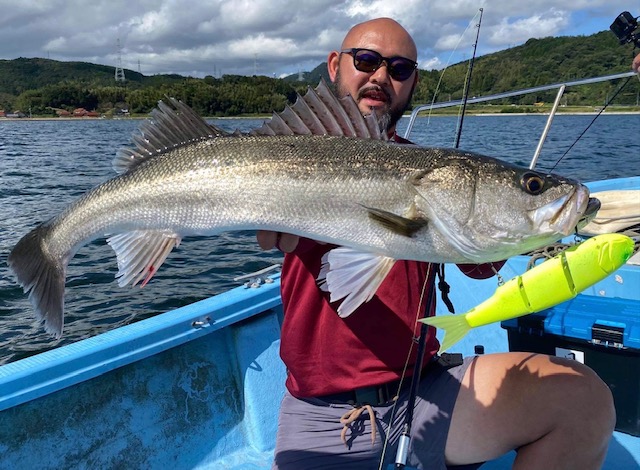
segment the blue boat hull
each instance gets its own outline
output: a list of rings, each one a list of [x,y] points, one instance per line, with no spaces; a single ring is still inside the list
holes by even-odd
[[[256,469],[271,468],[279,404],[284,391],[285,371],[278,354],[282,309],[279,292],[279,278],[275,275],[274,281],[255,288],[240,287],[203,301],[57,349],[0,367],[0,469],[115,468],[197,468]],[[496,287],[495,279],[480,281],[468,279],[454,267],[447,267],[447,280],[451,285],[451,297],[458,313],[468,310],[492,295]],[[612,470],[640,468],[640,437],[614,432],[604,468]],[[640,267],[626,265],[617,273],[627,281],[624,285],[607,279],[582,295],[624,298],[639,305]],[[509,347],[505,330],[497,324],[474,330],[453,348],[466,355],[474,354],[475,345],[483,345],[486,353],[507,351]],[[640,177],[593,184],[592,190],[639,188]],[[524,272],[527,257],[515,257],[506,264],[500,274],[506,279]],[[513,453],[484,465],[486,469],[511,468]],[[439,312],[446,312],[446,307],[439,305]]]

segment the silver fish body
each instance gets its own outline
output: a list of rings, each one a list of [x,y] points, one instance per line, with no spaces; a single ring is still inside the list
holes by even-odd
[[[298,136],[258,136],[203,141],[168,152],[98,186],[46,224],[50,229],[47,244],[49,252],[59,257],[100,236],[137,230],[164,230],[182,235],[210,235],[229,230],[264,229],[285,231],[327,242],[370,251],[397,259],[458,263],[496,261],[518,254],[569,233],[583,214],[588,200],[588,191],[576,182],[551,177],[550,188],[541,195],[531,195],[523,191],[520,181],[529,171],[488,158],[447,149],[429,149],[338,137]],[[369,207],[428,222],[410,237],[389,229],[372,218]],[[477,254],[470,249],[467,253],[440,232],[436,221],[455,221],[456,228],[469,233],[469,244],[477,243]],[[544,231],[544,224],[535,224],[537,211],[551,204],[550,210],[567,212],[565,225],[557,224]]]
[[[215,133],[161,149],[149,157],[131,151],[131,161],[119,175],[88,192],[61,213],[23,237],[9,256],[9,263],[50,333],[62,334],[65,267],[81,246],[98,237],[114,235],[108,240],[118,256],[120,284],[147,282],[182,236],[210,235],[230,230],[265,229],[291,233],[386,258],[449,263],[476,263],[501,260],[542,246],[570,233],[581,218],[593,210],[587,189],[578,182],[517,167],[492,158],[450,149],[432,149],[356,137],[305,135],[262,135],[222,136]],[[168,120],[180,121],[179,112]]]

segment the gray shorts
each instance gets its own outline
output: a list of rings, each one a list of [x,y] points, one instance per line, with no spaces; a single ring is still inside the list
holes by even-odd
[[[347,445],[341,440],[342,425],[339,420],[343,414],[354,408],[348,404],[331,403],[318,398],[298,399],[286,392],[280,410],[273,469],[286,470],[329,469],[388,469],[395,462],[398,439],[401,434],[406,413],[409,390],[406,386],[396,402],[373,407],[377,425],[377,434],[373,445],[371,439],[372,430],[368,412],[364,411],[356,421],[352,423],[346,435]],[[407,461],[407,468],[412,467],[417,469],[478,468],[481,464],[462,467],[446,467],[444,453],[451,417],[463,377],[473,358],[469,357],[461,364],[450,366],[437,362],[431,365],[419,384],[411,431],[411,441]],[[392,418],[394,423],[389,433],[389,423]]]

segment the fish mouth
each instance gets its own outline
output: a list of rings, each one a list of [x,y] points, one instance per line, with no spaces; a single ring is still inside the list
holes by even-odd
[[[601,203],[599,199],[590,197],[588,201],[586,210],[582,217],[578,222],[576,226],[576,230],[581,230],[593,220],[596,216],[601,207]]]
[[[574,232],[579,225],[585,220],[591,220],[595,215],[600,206],[600,202],[597,199],[589,197],[589,191],[587,187],[583,185],[578,185],[572,192],[536,210],[534,216],[534,221],[540,229],[555,232],[567,236]]]

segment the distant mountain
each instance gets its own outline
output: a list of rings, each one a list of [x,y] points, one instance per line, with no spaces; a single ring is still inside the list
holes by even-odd
[[[111,86],[115,84],[115,67],[83,62],[64,62],[41,58],[20,58],[12,60],[0,60],[0,91],[12,95],[18,95],[27,90],[40,88],[47,85],[56,84],[63,81],[76,81],[94,85]],[[134,85],[150,85],[162,82],[170,82],[183,81],[185,77],[178,75],[161,75],[147,76],[131,70],[125,69],[126,81]]]
[[[321,78],[325,78],[325,81],[329,82],[329,77],[327,69],[327,64],[328,63],[324,62],[319,65],[309,72],[304,72],[303,76],[304,82],[309,83],[316,84],[320,82]],[[284,78],[285,81],[294,85],[296,82],[300,83],[299,78],[299,74],[294,74],[288,76]]]
[[[475,58],[469,95],[485,95],[549,84],[629,71],[633,55],[632,45],[620,46],[615,36],[608,30],[588,36],[550,37],[539,39],[530,39],[525,44]],[[434,92],[438,92],[436,102],[462,98],[467,73],[469,68],[469,60],[452,65],[446,70],[421,70],[419,83],[414,94],[414,104],[431,102]],[[588,101],[600,104],[616,84],[600,84],[585,90],[571,89],[567,92],[569,99],[574,98],[576,102]],[[326,62],[303,75],[306,83],[317,84],[322,76],[327,80]],[[531,103],[553,99],[554,91],[523,98]],[[640,84],[636,82],[626,88],[627,101],[635,101]],[[291,83],[298,82],[298,74],[284,78]]]
[[[620,46],[615,36],[608,30],[588,36],[554,37],[528,40],[525,44],[505,50],[479,57],[475,60],[470,88],[470,95],[485,95],[549,84],[630,71],[633,54],[632,45]],[[465,80],[469,65],[468,61],[454,65],[445,70],[436,101],[445,101],[462,97]],[[414,96],[414,102],[430,102],[443,71],[423,71]],[[604,83],[591,87],[587,90],[569,89],[568,96],[580,101],[602,104],[607,95],[617,84]],[[525,98],[533,102],[554,99],[555,91]],[[626,91],[635,97],[640,84],[636,80]]]
[[[20,58],[12,60],[0,60],[0,108],[13,109],[17,107],[38,109],[61,108],[72,109],[78,106],[106,110],[117,107],[115,103],[125,103],[136,112],[148,112],[155,103],[170,91],[175,96],[182,96],[199,110],[210,115],[234,115],[244,113],[268,112],[295,98],[295,90],[302,92],[307,85],[316,86],[322,78],[329,80],[325,63],[321,63],[311,71],[305,72],[302,83],[296,73],[281,80],[265,77],[245,77],[226,75],[219,79],[210,76],[203,79],[196,79],[179,75],[160,75],[146,76],[131,70],[125,70],[126,87],[117,87],[114,67],[82,62],[63,62],[39,58]],[[620,46],[614,35],[607,30],[589,36],[555,37],[528,40],[525,44],[505,50],[479,57],[475,61],[469,95],[485,95],[546,84],[629,71],[633,53],[632,45]],[[420,70],[420,79],[414,94],[414,103],[429,103],[437,92],[436,102],[462,98],[469,65],[467,61],[450,66],[447,70]],[[567,104],[602,104],[618,85],[606,82],[593,86],[571,88],[565,95]],[[640,84],[637,80],[627,86],[617,99],[618,103],[635,104],[640,90]],[[509,103],[527,104],[553,100],[554,92],[548,92],[505,101]],[[73,98],[81,94],[83,99]]]

